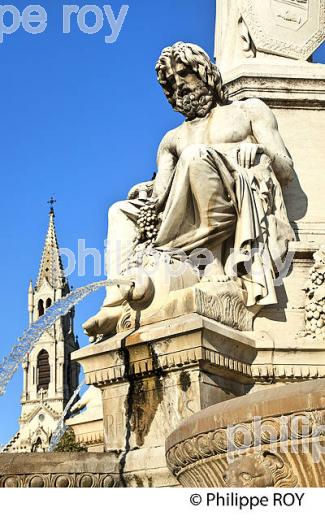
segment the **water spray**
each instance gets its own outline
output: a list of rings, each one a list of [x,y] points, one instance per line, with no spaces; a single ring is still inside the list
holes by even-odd
[[[65,423],[65,419],[68,413],[74,402],[78,396],[81,389],[85,383],[85,380],[83,380],[74,392],[67,404],[62,414],[55,430],[52,435],[49,447],[47,452],[53,452],[59,443],[64,434],[67,429],[67,427]]]
[[[125,279],[115,279],[96,282],[76,289],[63,298],[54,303],[44,314],[25,331],[22,337],[18,339],[18,343],[13,346],[9,354],[3,358],[0,364],[0,396],[4,395],[8,384],[19,367],[23,363],[35,344],[42,336],[60,317],[65,315],[76,305],[86,298],[90,294],[101,288],[112,286],[121,285],[133,286],[133,282]]]

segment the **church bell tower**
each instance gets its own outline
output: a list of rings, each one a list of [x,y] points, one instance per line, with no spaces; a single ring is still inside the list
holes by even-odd
[[[77,350],[79,346],[74,334],[73,324],[74,320],[74,309],[65,316],[59,319],[41,338],[34,346],[23,365],[23,391],[21,401],[22,406],[18,432],[6,447],[5,451],[14,452],[24,452],[47,451],[53,431],[55,430],[66,404],[78,386],[79,372],[79,365],[71,360],[71,353]],[[28,291],[28,308],[30,324],[36,321],[50,309],[53,304],[70,292],[68,281],[65,276],[59,249],[55,226],[55,215],[53,205],[55,201],[51,198],[50,203],[49,223],[38,276],[36,284],[30,283]]]

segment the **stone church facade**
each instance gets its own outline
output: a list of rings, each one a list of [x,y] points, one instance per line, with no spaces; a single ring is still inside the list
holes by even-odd
[[[78,385],[79,371],[79,366],[70,359],[70,354],[80,348],[74,334],[74,310],[67,315],[58,320],[41,338],[27,357],[23,365],[23,390],[21,400],[22,407],[19,422],[19,430],[6,447],[4,451],[11,452],[44,452],[48,449],[52,434],[55,429],[67,403]],[[49,223],[38,276],[35,287],[31,281],[28,292],[28,308],[30,324],[36,321],[50,309],[53,304],[70,292],[69,284],[64,274],[55,227],[55,216],[53,207],[50,208]]]

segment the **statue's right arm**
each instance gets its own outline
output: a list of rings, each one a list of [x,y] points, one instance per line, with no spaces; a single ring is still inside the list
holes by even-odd
[[[174,129],[166,134],[161,143],[159,147],[157,159],[157,166],[158,168],[156,177],[154,182],[153,197],[158,199],[159,203],[163,201],[173,176],[178,159],[176,154],[174,140]]]

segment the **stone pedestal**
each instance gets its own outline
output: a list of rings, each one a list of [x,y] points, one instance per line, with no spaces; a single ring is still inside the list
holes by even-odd
[[[104,441],[105,451],[114,455],[119,470],[120,486],[155,487],[176,486],[177,482],[166,466],[164,451],[165,440],[185,419],[210,406],[263,388],[267,385],[280,386],[289,382],[302,381],[325,376],[324,343],[304,340],[291,340],[284,337],[281,345],[276,345],[269,334],[261,332],[249,332],[239,331],[196,313],[189,314],[149,324],[131,332],[123,332],[112,338],[87,347],[74,354],[74,358],[83,366],[87,384],[96,386],[102,390]]]
[[[153,487],[178,485],[176,481],[167,468],[164,453],[165,439],[185,418],[215,403],[246,394],[252,385],[251,364],[255,356],[255,339],[195,313],[145,326],[130,334],[122,333],[112,338],[81,350],[74,358],[80,362],[84,370],[87,384],[94,385],[102,390],[104,423],[104,443],[106,452],[114,453],[120,469],[121,485]]]

